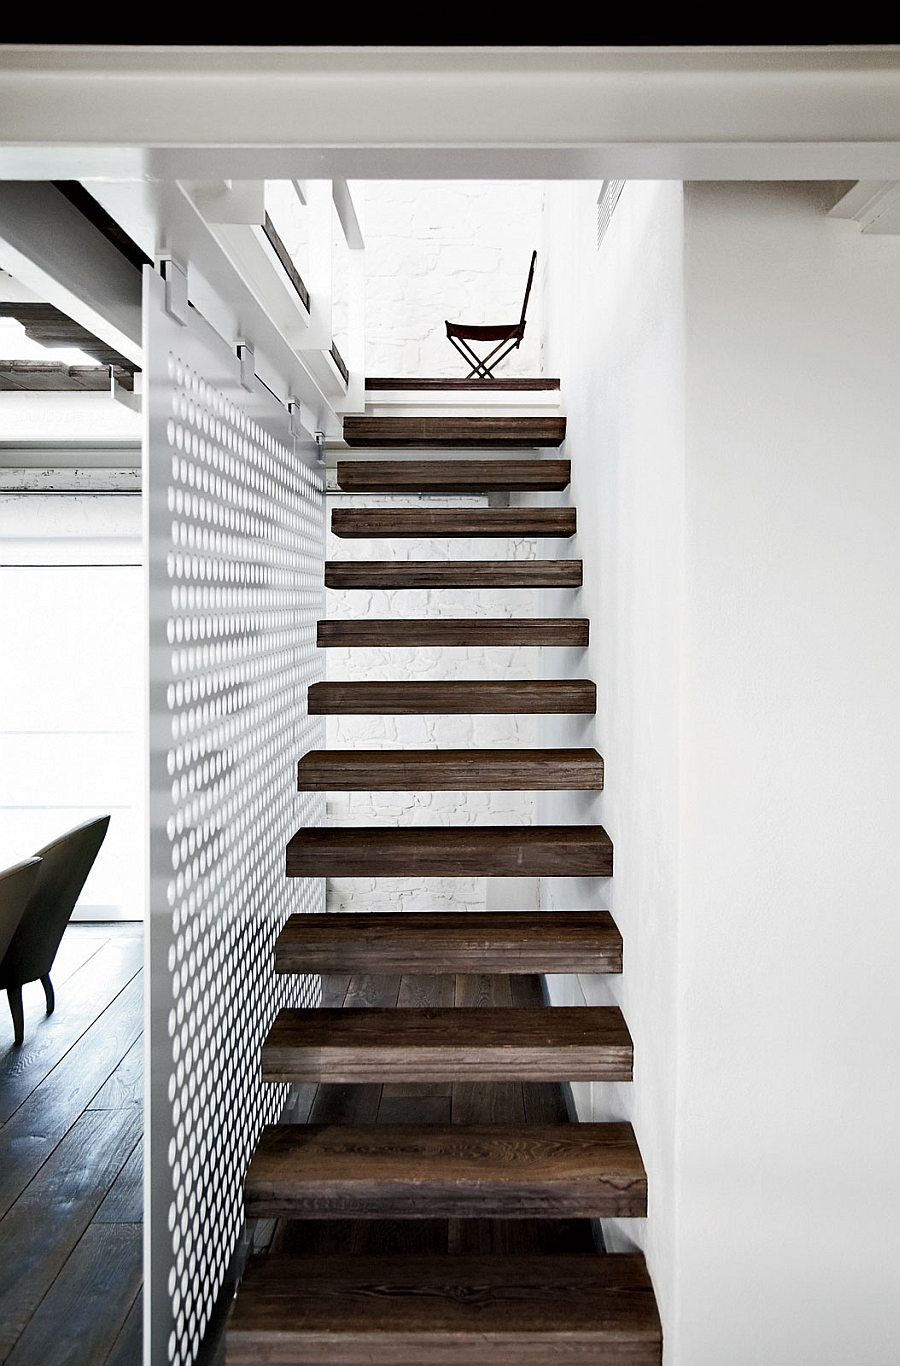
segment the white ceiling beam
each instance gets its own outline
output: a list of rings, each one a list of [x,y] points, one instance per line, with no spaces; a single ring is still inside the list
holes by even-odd
[[[900,177],[900,45],[638,48],[566,47],[553,48],[129,47],[2,45],[0,49],[0,119],[5,130],[0,172],[5,177],[268,179],[490,176],[553,178],[760,178],[893,179]]]

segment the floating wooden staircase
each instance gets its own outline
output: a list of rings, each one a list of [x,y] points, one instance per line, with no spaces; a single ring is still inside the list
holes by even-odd
[[[621,973],[622,938],[607,912],[366,912],[293,916],[275,946],[277,973],[323,973],[323,1007],[280,1011],[261,1049],[264,1082],[291,1082],[306,1098],[301,1121],[265,1129],[246,1175],[247,1217],[279,1221],[275,1252],[251,1258],[231,1312],[226,1339],[229,1366],[482,1366],[660,1366],[661,1329],[643,1257],[595,1252],[585,1220],[646,1215],[648,1181],[630,1124],[570,1124],[558,1082],[631,1080],[634,1049],[618,1007],[547,1008],[534,973]],[[287,847],[287,874],[304,877],[611,876],[613,844],[600,825],[334,826],[299,830]],[[298,759],[300,790],[365,791],[599,790],[604,762],[595,749],[318,749]],[[317,715],[593,714],[597,690],[590,679],[425,682],[323,682],[309,688],[309,712]],[[563,490],[569,482],[569,461],[529,458],[341,460],[336,474],[341,489],[364,494],[497,494]],[[317,627],[320,647],[585,646],[588,619],[559,618],[324,620]],[[571,537],[577,528],[574,508],[336,509],[331,529],[343,537]],[[326,584],[339,589],[579,587],[583,565],[572,561],[337,561],[326,566]],[[558,447],[566,431],[563,417],[363,417],[344,419],[345,442],[370,449]]]

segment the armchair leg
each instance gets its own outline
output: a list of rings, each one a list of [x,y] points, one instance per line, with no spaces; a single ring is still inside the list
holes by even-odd
[[[48,1015],[54,1012],[55,1004],[55,998],[54,991],[49,974],[41,977],[40,980],[44,990],[46,1003],[46,1012]]]
[[[15,1045],[21,1045],[24,1039],[24,1016],[21,986],[7,987],[8,1001],[14,1027]]]

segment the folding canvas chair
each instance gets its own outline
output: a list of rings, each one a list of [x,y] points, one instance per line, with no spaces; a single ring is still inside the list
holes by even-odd
[[[518,348],[524,336],[526,312],[534,274],[537,252],[533,251],[520,319],[517,323],[504,325],[469,325],[446,322],[447,337],[472,369],[466,378],[488,379],[498,364],[514,349]],[[470,342],[497,343],[491,351],[481,360],[472,347]]]

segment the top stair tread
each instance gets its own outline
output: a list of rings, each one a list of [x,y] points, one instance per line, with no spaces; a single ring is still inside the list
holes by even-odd
[[[585,1255],[579,1254],[544,1256],[316,1256],[261,1255],[251,1258],[229,1317],[227,1333],[229,1366],[248,1366],[266,1359],[301,1366],[343,1366],[364,1360],[371,1366],[470,1366],[488,1361],[494,1366],[656,1366],[661,1360],[661,1327],[649,1276],[642,1254]],[[264,1356],[277,1342],[280,1356]]]
[[[496,491],[561,490],[566,488],[570,480],[570,461],[532,459],[511,460],[500,459],[452,461],[435,459],[424,461],[403,460],[389,461],[355,459],[337,462],[337,483],[344,491],[380,493],[482,493]]]
[[[503,448],[558,447],[565,438],[566,418],[557,416],[446,416],[384,417],[347,415],[343,421],[343,439],[349,447],[386,448],[414,447],[437,448]]]

